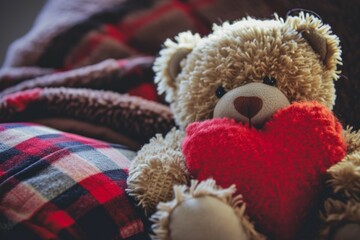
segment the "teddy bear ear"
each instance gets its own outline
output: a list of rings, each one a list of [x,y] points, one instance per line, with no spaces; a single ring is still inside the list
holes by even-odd
[[[315,16],[308,13],[300,12],[298,16],[288,16],[284,24],[287,25],[301,34],[302,36],[308,43],[311,46],[315,53],[317,53],[320,59],[328,70],[332,70],[336,72],[337,65],[342,65],[341,55],[341,51],[339,38],[334,34],[333,34],[329,25],[323,23],[322,20]],[[337,74],[333,74],[336,80],[338,78]]]
[[[179,83],[177,80],[177,76],[181,71],[181,61],[185,59],[187,56],[201,39],[200,34],[193,34],[189,31],[178,34],[174,39],[175,41],[168,39],[165,42],[163,48],[160,52],[154,63],[153,69],[155,73],[155,81],[158,85],[157,86],[159,94],[165,93],[165,97],[166,101],[171,102],[175,99]]]

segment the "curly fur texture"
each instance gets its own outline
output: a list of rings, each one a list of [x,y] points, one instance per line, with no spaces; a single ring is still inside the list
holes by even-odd
[[[167,100],[172,104],[178,124],[183,127],[192,122],[211,118],[213,110],[218,100],[214,93],[220,85],[227,91],[251,82],[261,82],[265,75],[277,79],[277,86],[290,101],[315,100],[330,108],[334,105],[335,97],[334,80],[339,78],[339,72],[336,67],[341,61],[338,36],[332,34],[329,26],[312,16],[302,14],[297,17],[290,17],[285,20],[280,18],[273,20],[258,20],[249,17],[231,24],[227,22],[220,26],[215,25],[213,33],[199,40],[197,35],[192,36],[189,32],[180,34],[174,41],[167,41],[170,48],[163,49],[155,69],[160,92],[164,92],[168,88]],[[178,49],[186,44],[187,49],[193,45],[192,52],[181,63],[183,69],[176,79],[172,79],[164,73],[168,67],[165,62]],[[300,33],[315,31],[326,39],[328,52],[325,63],[319,61],[319,57]],[[176,83],[177,89],[175,93],[171,90]]]
[[[338,66],[342,64],[340,42],[329,26],[317,18],[308,14],[301,13],[297,16],[290,16],[285,19],[275,16],[275,19],[260,20],[249,17],[231,23],[226,22],[221,25],[215,25],[211,34],[203,37],[189,32],[181,33],[172,40],[167,40],[154,65],[159,92],[164,94],[172,109],[176,121],[180,128],[177,135],[171,132],[164,138],[159,136],[143,148],[132,164],[129,181],[129,191],[149,213],[155,210],[156,203],[160,201],[169,201],[173,198],[171,182],[190,185],[190,175],[185,164],[181,146],[185,129],[191,123],[212,118],[214,109],[221,97],[216,93],[219,88],[223,94],[240,88],[249,83],[265,83],[264,78],[275,79],[274,85],[292,104],[296,102],[315,101],[331,110],[335,101],[335,93],[334,82],[339,79],[340,73]],[[343,226],[347,229],[349,223],[360,228],[360,221],[357,217],[360,203],[360,133],[348,128],[342,132],[347,144],[346,156],[340,161],[329,168],[323,169],[327,177],[329,192],[324,191],[322,195],[325,205],[323,209],[319,207],[315,212],[322,210],[323,220],[322,229],[316,229],[325,240],[336,235],[341,239],[342,235],[336,231]],[[295,137],[303,135],[306,130],[297,133]],[[166,232],[162,232],[161,239],[166,239]]]
[[[129,195],[134,197],[144,209],[147,214],[151,213],[156,207],[159,202],[170,200],[173,196],[172,186],[176,184],[186,184],[189,178],[187,169],[181,151],[180,144],[184,134],[172,128],[172,131],[164,138],[159,134],[149,142],[151,143],[144,146],[138,153],[134,161],[129,170],[129,177],[127,181]]]

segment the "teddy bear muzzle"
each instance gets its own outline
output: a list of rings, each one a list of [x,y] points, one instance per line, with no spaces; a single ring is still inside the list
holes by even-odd
[[[269,120],[276,111],[291,104],[288,99],[278,88],[261,83],[250,83],[236,88],[223,95],[216,105],[213,114],[213,118],[220,118],[225,117],[232,118],[240,122],[246,123],[257,128],[261,128],[267,120]]]

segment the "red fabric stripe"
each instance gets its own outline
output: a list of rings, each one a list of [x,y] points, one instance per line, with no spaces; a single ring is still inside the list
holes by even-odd
[[[128,40],[129,36],[125,35],[124,34],[123,32],[118,29],[113,25],[109,24],[110,25],[105,25],[104,28],[107,34],[107,37],[116,40],[117,42],[121,42],[125,44]],[[134,54],[138,53],[138,50],[128,45],[125,46],[130,49]]]
[[[118,27],[125,36],[131,36],[135,30],[136,31],[139,28],[146,25],[149,22],[168,12],[173,9],[179,8],[183,10],[186,9],[191,9],[192,12],[195,8],[205,7],[203,6],[209,5],[214,3],[214,0],[200,0],[194,3],[190,6],[181,2],[178,0],[173,0],[173,2],[171,2],[153,10],[149,14],[142,17],[140,17],[132,21],[125,22],[122,20],[123,21],[118,24]]]
[[[169,3],[155,9],[148,14],[142,17],[140,17],[132,21],[127,22],[121,21],[117,26],[126,37],[128,40],[133,34],[133,33],[143,26],[147,26],[145,25],[155,19],[160,18],[158,17],[167,13],[172,9],[174,8],[173,4]]]
[[[4,171],[0,169],[0,178],[6,174],[6,171]]]
[[[148,100],[157,101],[157,102],[160,100],[157,94],[156,88],[154,84],[152,83],[143,83],[133,88],[128,90],[128,94],[134,96],[138,96]]]
[[[29,220],[23,222],[20,224],[23,224],[27,229],[31,229],[39,238],[44,239],[58,239],[58,237],[54,233],[49,230],[44,228],[45,227],[39,226],[35,224]]]
[[[55,146],[53,142],[49,139],[44,140],[36,137],[33,137],[21,143],[14,147],[17,149],[28,156],[39,156],[43,155],[44,151],[49,152],[60,150],[57,146]]]
[[[110,148],[112,147],[108,144],[100,140],[89,138],[80,135],[68,133],[61,133],[61,137],[60,135],[59,138],[57,138],[56,142],[71,141],[75,141],[83,144],[92,146],[95,148]]]
[[[7,106],[15,108],[18,111],[22,111],[26,108],[28,104],[34,101],[38,98],[42,91],[43,90],[39,88],[35,88],[33,89],[15,93],[8,95],[5,98],[5,102],[9,105]]]
[[[37,211],[27,220],[25,222],[29,223],[28,228],[36,232],[36,234],[40,237],[44,239],[55,239],[59,238],[55,235],[60,231],[64,229],[69,232],[75,237],[79,239],[81,238],[75,229],[76,225],[76,221],[73,217],[69,215],[70,211],[63,210],[59,209],[56,205],[49,201]],[[35,224],[31,223],[37,223]]]
[[[87,36],[85,42],[78,49],[75,54],[70,63],[65,66],[65,69],[72,69],[74,65],[81,62],[88,57],[91,52],[99,46],[105,39],[110,38],[122,43],[132,50],[136,53],[136,50],[131,48],[127,43],[133,36],[136,31],[139,31],[140,28],[146,26],[148,23],[153,21],[172,10],[178,10],[184,12],[193,22],[195,27],[200,34],[205,34],[209,31],[208,26],[201,22],[201,20],[196,17],[196,9],[208,5],[213,4],[214,0],[201,0],[196,2],[191,5],[183,3],[178,0],[173,0],[172,2],[163,5],[159,7],[154,9],[146,15],[127,22],[122,19],[120,23],[115,26],[108,24],[104,25],[102,29],[104,31],[92,36]]]
[[[123,33],[118,30],[115,26],[110,24],[107,24],[102,26],[102,32],[96,33],[96,36],[93,32],[94,35],[85,37],[85,42],[78,48],[79,50],[75,52],[74,56],[72,57],[71,58],[71,62],[65,64],[67,65],[63,68],[66,70],[73,69],[76,64],[80,63],[90,55],[92,51],[97,48],[100,44],[108,39],[112,39],[116,41],[117,42],[122,43],[135,54],[139,51],[133,48],[126,44],[126,42],[130,36],[127,36]]]
[[[178,0],[173,0],[175,6],[180,10],[186,14],[189,19],[191,19],[195,27],[200,34],[207,34],[209,31],[209,27],[203,23],[200,19],[196,17],[196,8],[199,8],[199,6],[202,6],[210,3],[213,2],[208,0],[204,1],[199,2],[201,3],[196,3],[196,6],[188,5],[190,4],[185,4],[182,2]]]
[[[56,210],[58,211],[54,211],[48,214],[46,214],[45,222],[47,226],[48,226],[53,230],[58,231],[69,226],[70,226],[75,223],[73,219],[64,211],[60,210]]]
[[[97,32],[95,36],[95,34],[90,32],[89,34],[94,34],[89,36],[89,35],[85,37],[86,42],[78,47],[76,52],[75,52],[74,56],[71,57],[71,62],[69,63],[65,63],[64,69],[67,70],[71,69],[75,66],[74,65],[81,62],[88,57],[88,56],[103,40],[108,36],[104,35],[99,35]]]
[[[194,3],[192,3],[192,6],[196,8],[205,7],[203,6],[211,5],[215,4],[216,1],[214,0],[199,0]]]
[[[74,141],[87,145],[96,146],[96,148],[108,148],[112,147],[105,143],[98,140],[88,138],[74,134],[67,133],[63,133],[56,137],[48,139],[43,139],[35,137],[30,138],[22,142],[16,146],[13,147],[22,153],[14,156],[1,164],[0,165],[0,169],[6,172],[2,174],[4,174],[14,166],[17,166],[27,159],[31,156],[37,157],[38,158],[47,157],[47,161],[50,163],[72,153],[63,148],[56,146],[56,144],[65,142]],[[47,155],[52,152],[54,154]],[[2,176],[1,171],[0,176]]]
[[[21,154],[17,154],[11,158],[1,164],[0,167],[3,171],[8,171],[14,167],[15,166],[19,166],[23,162],[29,159],[29,157],[33,156],[39,158],[46,156],[50,153],[52,152],[56,152],[60,150],[61,149],[53,144],[55,143],[53,143],[48,140],[44,140],[33,137],[21,143],[14,147],[14,148],[18,150],[22,153]],[[65,156],[63,152],[67,152],[66,151],[62,151],[62,156]]]
[[[108,24],[104,26],[104,29],[107,34],[108,32],[108,36],[121,42],[125,42],[127,37],[123,34],[125,33],[119,31],[114,25]]]
[[[100,173],[87,178],[80,182],[81,185],[90,192],[97,201],[101,204],[103,204],[118,196],[125,195],[124,190],[119,187],[115,182],[110,181],[108,177],[101,173]]]

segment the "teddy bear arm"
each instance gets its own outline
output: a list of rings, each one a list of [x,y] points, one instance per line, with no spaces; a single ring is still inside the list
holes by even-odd
[[[127,181],[128,187],[127,191],[129,195],[135,198],[144,209],[146,213],[150,213],[154,211],[159,202],[171,200],[173,196],[173,186],[176,184],[186,184],[189,178],[181,148],[181,142],[183,137],[183,133],[174,129],[168,133],[165,138],[160,135],[155,137],[139,151],[136,157],[131,164],[129,171],[129,176]]]
[[[351,200],[354,199],[360,202],[360,131],[354,131],[353,132],[351,128],[347,128],[344,133],[345,140],[347,144],[347,154],[343,160],[331,167],[328,171],[330,178],[329,183],[332,188],[334,193],[341,199],[347,199]]]
[[[322,234],[323,239],[332,239],[337,240],[356,239],[355,236],[360,236],[360,131],[354,131],[350,128],[348,128],[344,131],[344,135],[347,145],[347,154],[343,160],[331,167],[328,171],[330,175],[329,183],[334,193],[335,193],[333,197],[326,200],[323,217],[324,223]]]

